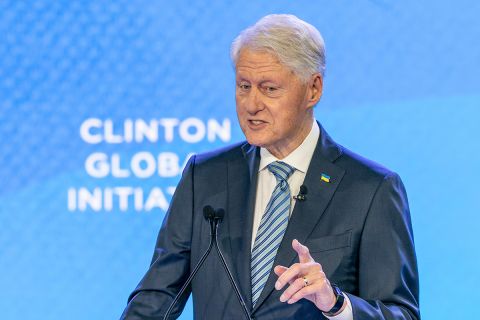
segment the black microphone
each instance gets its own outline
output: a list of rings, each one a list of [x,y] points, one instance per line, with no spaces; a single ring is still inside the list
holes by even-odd
[[[188,278],[170,305],[162,319],[167,320],[173,310],[174,306],[176,305],[178,301],[185,291],[187,287],[191,282],[204,262],[211,250],[213,245],[213,241],[217,223],[218,225],[218,219],[214,219],[217,215],[215,211],[211,206],[207,205],[203,209],[204,218],[210,222],[210,234],[211,236],[208,248],[199,261],[196,265],[193,271]]]
[[[225,213],[224,209],[220,208],[220,209],[216,210],[214,220],[217,222],[214,224],[215,232],[213,238],[214,245],[219,256],[222,262],[222,264],[227,274],[233,288],[236,294],[245,315],[246,319],[253,320],[246,306],[246,304],[234,279],[232,273],[227,264],[218,244],[218,225],[223,219]]]
[[[298,195],[292,197],[296,200],[299,201],[305,201],[307,199],[306,196],[308,192],[308,190],[306,186],[305,185],[301,185],[300,188]]]
[[[219,224],[223,219],[225,213],[224,209],[215,210],[209,204],[203,208],[203,212],[205,219],[209,221],[210,225],[210,234],[211,236],[208,248],[201,258],[173,301],[170,305],[163,319],[167,320],[176,304],[203,264],[206,258],[209,254],[214,244],[216,249],[216,250],[229,277],[229,279],[239,300],[247,319],[252,320],[245,303],[236,284],[223,256],[218,245],[217,237],[218,227]]]

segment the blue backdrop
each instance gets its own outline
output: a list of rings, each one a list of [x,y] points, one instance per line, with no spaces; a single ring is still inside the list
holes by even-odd
[[[334,138],[343,145],[400,173],[409,194],[421,281],[421,308],[424,319],[472,319],[478,317],[480,253],[478,249],[480,154],[478,127],[480,116],[480,82],[478,78],[480,55],[480,4],[473,1],[413,1],[373,0],[345,1],[130,1],[0,1],[0,301],[1,319],[115,319],[120,316],[127,298],[149,266],[157,233],[187,155],[204,151],[243,139],[235,117],[233,71],[229,58],[229,43],[243,29],[268,13],[292,13],[316,26],[324,36],[328,53],[324,95],[315,114]],[[191,319],[191,309],[188,305],[181,319]]]

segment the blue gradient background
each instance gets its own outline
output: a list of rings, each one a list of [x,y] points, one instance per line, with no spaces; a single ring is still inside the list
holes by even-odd
[[[124,185],[149,187],[175,185],[179,178],[119,179],[95,179],[87,175],[84,168],[85,157],[94,152],[117,152],[127,157],[139,151],[173,151],[182,156],[219,147],[221,142],[190,144],[177,140],[170,144],[87,145],[77,133],[81,124],[89,116],[121,122],[126,118],[146,119],[172,117],[182,119],[193,116],[202,120],[232,118],[232,142],[244,139],[235,121],[233,69],[229,60],[229,45],[238,32],[268,13],[293,13],[316,26],[325,38],[327,50],[327,72],[324,95],[316,110],[316,116],[337,142],[398,172],[403,179],[409,195],[421,280],[421,307],[423,319],[473,319],[478,317],[480,254],[478,249],[480,154],[478,123],[480,119],[480,82],[478,78],[480,55],[480,4],[474,1],[396,1],[392,0],[326,1],[210,1],[122,1],[0,1],[0,228],[0,308],[3,319],[117,319],[125,306],[127,298],[147,269],[164,212],[158,209],[151,212],[68,212],[67,207],[67,190],[71,185],[88,187]],[[192,319],[189,304],[180,319]]]

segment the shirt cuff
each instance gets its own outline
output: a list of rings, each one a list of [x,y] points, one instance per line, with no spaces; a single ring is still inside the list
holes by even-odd
[[[337,315],[335,316],[324,316],[331,320],[353,320],[353,315],[351,303],[347,295],[342,293],[344,296],[346,301],[346,305],[343,311]]]

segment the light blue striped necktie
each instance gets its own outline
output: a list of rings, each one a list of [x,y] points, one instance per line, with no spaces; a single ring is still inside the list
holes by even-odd
[[[290,189],[287,181],[295,169],[283,162],[277,161],[268,165],[268,169],[275,176],[277,183],[263,215],[257,232],[251,257],[252,304],[255,305],[264,287],[272,268],[278,248],[279,247],[288,224],[290,205]]]

